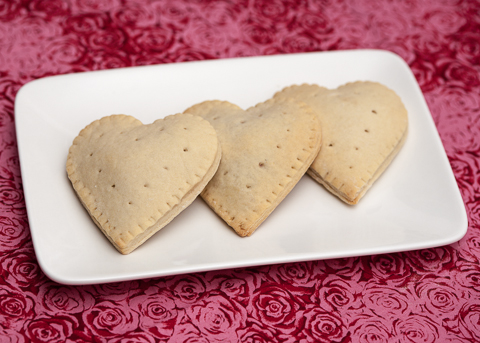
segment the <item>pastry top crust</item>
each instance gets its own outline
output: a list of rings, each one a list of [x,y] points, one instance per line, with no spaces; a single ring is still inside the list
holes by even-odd
[[[275,94],[274,99],[293,98],[306,103],[316,112],[322,124],[324,146],[312,165],[309,174],[322,183],[344,201],[350,204],[355,204],[381,173],[401,147],[407,134],[408,128],[408,120],[407,111],[399,96],[394,91],[379,83],[358,81],[344,85],[332,90],[312,84],[294,85],[286,88]]]
[[[185,200],[191,202],[206,184],[205,175],[209,173],[211,178],[219,163],[221,152],[215,130],[209,123],[199,117],[185,114],[177,114],[160,119],[149,125],[144,125],[133,117],[125,115],[112,115],[95,121],[83,129],[74,140],[67,157],[67,173],[77,194],[95,222],[120,252],[127,253],[142,243],[167,223],[186,206]]]
[[[205,118],[215,127],[222,147],[222,159],[217,173],[202,193],[202,197],[217,214],[241,236],[249,236],[283,199],[304,174],[320,149],[321,143],[321,128],[316,116],[309,107],[302,103],[290,100],[270,100],[245,110],[226,101],[207,101],[193,106],[185,111]]]

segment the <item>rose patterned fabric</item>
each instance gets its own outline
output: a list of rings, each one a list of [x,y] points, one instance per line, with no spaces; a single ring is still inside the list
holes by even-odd
[[[480,2],[473,0],[177,0],[0,0],[0,342],[136,342],[140,343],[171,342],[480,342]],[[93,70],[195,60],[357,48],[374,48],[390,50],[398,54],[410,65],[425,95],[459,185],[469,216],[469,229],[463,240],[448,246],[401,253],[307,262],[200,273],[118,283],[83,286],[65,286],[50,281],[39,268],[31,240],[22,187],[14,124],[14,101],[17,90],[27,82],[45,76]]]

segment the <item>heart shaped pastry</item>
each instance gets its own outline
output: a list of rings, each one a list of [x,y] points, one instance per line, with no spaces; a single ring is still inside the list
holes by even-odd
[[[285,197],[302,177],[319,151],[321,144],[321,131],[319,122],[312,110],[305,105],[289,100],[269,100],[245,111],[239,107],[228,102],[210,101],[197,104],[184,112],[201,116],[209,121],[216,129],[222,148],[222,160],[216,174],[204,190],[201,195],[208,205],[229,225],[241,236],[250,236]]]
[[[308,172],[316,181],[323,185],[331,192],[348,204],[356,204],[387,167],[404,144],[407,134],[408,122],[407,111],[398,95],[393,91],[379,83],[369,82],[353,82],[332,90],[314,85],[296,85],[286,88],[274,95],[274,99],[292,98],[306,103],[316,112],[321,122],[324,145]]]
[[[81,131],[70,148],[67,161],[67,173],[78,196],[95,223],[116,248],[123,254],[130,253],[168,223],[194,200],[215,173],[218,167],[221,155],[221,149],[214,129],[208,122],[199,117],[186,114],[177,114],[160,119],[149,125],[144,125],[138,120],[128,115],[112,115],[93,122]]]

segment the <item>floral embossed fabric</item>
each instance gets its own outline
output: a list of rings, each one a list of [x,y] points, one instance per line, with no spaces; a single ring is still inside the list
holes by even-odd
[[[344,342],[480,342],[480,2],[473,0],[192,0],[0,0],[0,342],[139,342]],[[462,240],[452,245],[417,251],[209,272],[126,282],[85,286],[65,286],[50,281],[39,268],[30,236],[17,151],[14,121],[14,100],[18,89],[27,82],[44,76],[94,70],[195,60],[358,48],[377,48],[396,52],[410,65],[424,93],[456,177],[469,217],[469,230]]]

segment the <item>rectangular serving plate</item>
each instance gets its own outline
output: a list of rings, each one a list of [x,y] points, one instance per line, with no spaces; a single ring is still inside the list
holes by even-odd
[[[337,258],[412,250],[445,245],[459,240],[465,235],[468,225],[465,208],[455,179],[437,131],[421,91],[408,65],[398,55],[382,50],[352,50],[228,59],[137,67],[54,76],[33,81],[21,88],[16,98],[15,116],[23,184],[32,238],[39,265],[48,277],[60,283],[76,285],[112,282],[213,270],[300,261]],[[65,167],[68,150],[79,131],[92,121],[111,114],[129,114],[147,124],[171,114],[182,112],[193,104],[206,100],[227,100],[246,109],[273,96],[278,91],[292,84],[313,83],[330,88],[358,80],[377,81],[394,90],[402,99],[409,113],[409,137],[399,154],[358,205],[350,206],[343,203],[306,175],[251,237],[243,238],[238,236],[198,198],[169,224],[131,254],[119,254],[95,225],[77,198],[67,177]]]

